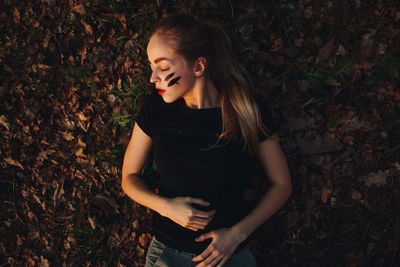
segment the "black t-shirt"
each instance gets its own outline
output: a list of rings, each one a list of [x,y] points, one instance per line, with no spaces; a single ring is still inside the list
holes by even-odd
[[[243,148],[242,141],[228,141],[221,140],[216,147],[208,148],[215,144],[222,129],[222,119],[221,108],[192,109],[187,106],[182,98],[172,103],[165,103],[160,95],[153,93],[145,98],[137,117],[136,121],[141,129],[153,140],[153,155],[160,177],[159,195],[170,197],[189,196],[203,199],[211,203],[208,207],[193,205],[198,209],[206,211],[214,209],[218,210],[213,219],[204,230],[192,231],[155,212],[153,218],[153,233],[161,241],[174,248],[194,253],[201,253],[210,243],[211,239],[200,242],[193,241],[196,237],[213,230],[234,225],[246,215],[244,208],[244,192],[248,186],[248,179],[247,174],[249,157],[247,151],[242,152]],[[260,100],[255,100],[260,109],[262,120],[265,126],[273,133],[277,131],[278,126]],[[268,137],[259,132],[259,140],[263,141]],[[244,246],[244,242],[239,247]]]

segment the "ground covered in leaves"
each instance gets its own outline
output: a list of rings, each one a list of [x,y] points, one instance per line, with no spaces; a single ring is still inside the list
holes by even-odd
[[[280,123],[279,135],[290,166],[294,188],[292,196],[285,206],[251,236],[251,246],[259,266],[397,266],[400,262],[400,195],[399,188],[400,166],[400,4],[395,1],[289,1],[249,1],[240,4],[235,1],[80,1],[64,0],[20,1],[2,0],[0,12],[0,200],[0,265],[55,266],[141,266],[151,238],[150,210],[136,204],[123,193],[120,186],[122,158],[134,120],[144,96],[154,89],[148,82],[150,69],[144,52],[149,29],[160,16],[177,12],[191,13],[202,20],[221,24],[231,37],[235,54],[252,76],[255,90],[263,94],[270,104],[269,108]],[[266,178],[255,165],[253,186],[248,191],[249,205],[254,204],[267,187]],[[152,185],[157,177],[156,168],[150,159],[142,174]]]

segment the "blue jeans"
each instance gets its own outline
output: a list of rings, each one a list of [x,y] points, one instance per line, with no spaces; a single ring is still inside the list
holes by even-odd
[[[145,267],[191,267],[201,263],[192,261],[193,256],[194,257],[198,255],[196,254],[178,250],[168,246],[158,240],[154,237],[147,251]],[[256,267],[256,261],[254,256],[250,250],[248,244],[242,248],[238,250],[232,255],[224,265],[224,267]]]

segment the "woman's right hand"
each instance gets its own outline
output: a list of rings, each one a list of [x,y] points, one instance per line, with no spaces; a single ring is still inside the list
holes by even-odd
[[[204,229],[213,218],[213,217],[217,210],[205,211],[201,211],[193,207],[191,204],[197,204],[203,206],[207,206],[211,204],[204,200],[196,198],[188,197],[177,197],[175,198],[170,198],[166,201],[161,214],[162,216],[167,217],[176,223],[184,227],[194,231],[198,231],[200,229]]]

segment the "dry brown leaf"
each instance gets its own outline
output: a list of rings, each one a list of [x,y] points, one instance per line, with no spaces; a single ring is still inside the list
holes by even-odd
[[[148,233],[146,233],[148,234],[142,233],[139,238],[139,243],[142,248],[148,247],[148,246],[152,239],[152,236]]]
[[[10,157],[8,157],[3,160],[6,161],[8,164],[19,167],[20,168],[23,170],[24,170],[24,168],[18,161],[14,160]]]
[[[10,127],[8,122],[7,121],[6,117],[3,115],[1,115],[0,118],[0,124],[2,125],[9,130],[9,126]]]
[[[87,53],[87,46],[85,41],[83,44],[83,46],[81,52],[80,51],[81,59],[80,64],[83,65],[83,62],[86,57]]]
[[[88,119],[83,113],[82,111],[80,112],[77,113],[77,114],[80,120],[85,121],[89,120]]]
[[[353,191],[352,189],[352,194],[351,196],[353,200],[360,200],[362,196],[360,192],[354,189]]]
[[[341,86],[341,82],[340,84],[337,80],[332,79],[334,80],[327,80],[325,84],[328,86]]]
[[[90,35],[94,34],[93,33],[93,31],[91,25],[87,24],[82,18],[81,22],[84,26],[85,30],[86,33]]]
[[[84,124],[82,121],[78,121],[78,126],[85,132],[87,132],[89,128],[90,122],[88,124]]]
[[[395,20],[398,21],[400,20],[400,11],[397,11],[395,14]]]
[[[92,229],[94,230],[96,227],[96,225],[94,219],[89,216],[88,219]]]
[[[313,13],[312,8],[312,6],[307,6],[304,10],[304,15],[306,19],[310,19],[311,18]]]
[[[18,234],[17,235],[17,245],[20,246],[24,243],[23,242],[21,238],[20,238]]]
[[[65,131],[63,132],[62,133],[65,140],[70,141],[74,139],[74,137],[71,132]]]
[[[19,24],[20,18],[20,13],[18,9],[16,7],[13,12],[13,21],[17,24]]]
[[[126,25],[126,19],[124,14],[122,13],[117,13],[116,16],[121,23],[124,29],[127,30]]]
[[[74,11],[80,14],[80,15],[84,15],[85,14],[85,10],[82,4],[78,4],[80,5],[73,6],[72,9]]]
[[[334,49],[335,45],[334,46],[335,38],[336,37],[332,37],[323,47],[319,49],[318,59],[320,63],[321,62],[327,59],[332,53]]]
[[[83,142],[80,138],[79,136],[78,138],[78,145],[82,147],[86,147],[86,143]]]
[[[50,266],[48,260],[46,259],[42,256],[40,256],[41,258],[41,262],[39,266],[40,267],[49,267]]]
[[[322,190],[321,199],[323,203],[327,203],[327,201],[330,196],[332,192],[332,189],[329,188],[325,188]]]
[[[50,145],[50,143],[49,143],[45,140],[41,140],[41,144],[48,145]]]
[[[38,63],[37,66],[39,69],[51,69],[51,66],[43,64]]]
[[[46,37],[45,38],[43,42],[43,47],[45,48],[49,47],[48,46],[49,41],[52,36],[50,31],[47,31]]]
[[[26,261],[27,266],[33,266],[31,267],[35,266],[35,261],[29,256],[27,260]]]
[[[79,157],[86,157],[86,156],[83,152],[83,148],[79,148],[75,153],[76,156]]]

